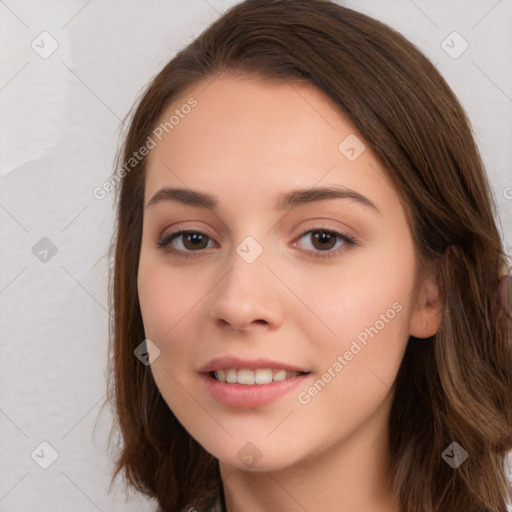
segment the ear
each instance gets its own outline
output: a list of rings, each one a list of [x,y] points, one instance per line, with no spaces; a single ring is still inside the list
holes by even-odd
[[[439,289],[434,270],[432,267],[425,276],[421,278],[417,287],[412,311],[410,319],[409,330],[410,335],[417,338],[428,338],[434,335],[438,332],[442,316],[443,305],[439,293]]]

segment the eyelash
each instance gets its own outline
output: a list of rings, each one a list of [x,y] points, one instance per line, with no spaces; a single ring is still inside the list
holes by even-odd
[[[299,241],[304,235],[311,233],[324,232],[335,236],[339,239],[343,240],[344,244],[339,248],[335,250],[317,251],[319,250],[309,251],[305,252],[312,252],[313,257],[324,258],[330,258],[335,257],[346,251],[351,246],[355,246],[360,243],[357,239],[331,229],[320,227],[316,227],[318,228],[305,230],[298,238]],[[157,241],[157,248],[186,258],[195,256],[189,253],[200,253],[205,249],[201,249],[194,251],[186,250],[188,251],[177,250],[170,245],[173,240],[184,234],[199,234],[211,239],[207,234],[199,230],[183,229],[165,235]]]

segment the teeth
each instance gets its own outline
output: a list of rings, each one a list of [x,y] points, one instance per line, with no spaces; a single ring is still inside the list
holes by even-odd
[[[273,371],[270,369],[258,369],[254,371],[255,379],[255,383],[258,384],[267,384],[272,382],[273,378]]]
[[[229,370],[225,370],[226,380],[226,382],[231,383],[236,383],[237,381],[237,371],[234,369],[227,369]],[[217,376],[219,379],[219,376],[217,372]]]
[[[237,382],[240,384],[250,385],[254,384],[255,380],[255,372],[250,370],[239,370],[237,373]]]
[[[230,368],[232,369],[225,369],[214,372],[214,377],[221,382],[232,383],[236,383],[244,385],[263,384],[268,384],[272,382],[279,382],[302,374],[304,372],[289,372],[283,369],[258,369],[254,371],[247,369],[241,369],[239,370]]]
[[[282,381],[286,379],[286,374],[289,373],[285,371],[287,370],[281,370],[273,370],[273,380],[277,382],[280,381]],[[293,372],[296,373],[298,372]]]

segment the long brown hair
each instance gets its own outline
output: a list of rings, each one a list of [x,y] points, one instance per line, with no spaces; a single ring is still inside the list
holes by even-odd
[[[122,470],[127,484],[158,501],[160,511],[206,510],[219,500],[222,492],[218,461],[184,430],[160,395],[148,366],[141,364],[133,351],[145,338],[136,285],[141,242],[146,158],[126,164],[146,143],[165,109],[191,86],[226,72],[281,82],[305,81],[315,85],[329,96],[363,136],[388,171],[390,179],[405,206],[420,263],[433,262],[443,303],[443,313],[439,332],[427,341],[410,338],[395,383],[389,430],[391,453],[389,471],[391,487],[403,512],[504,512],[511,493],[506,471],[506,455],[512,448],[512,371],[511,322],[500,305],[497,289],[500,275],[506,270],[507,260],[496,224],[497,210],[467,116],[451,89],[428,59],[395,30],[367,16],[326,0],[247,0],[234,6],[171,60],[149,84],[132,115],[116,167],[118,187],[116,227],[110,250],[113,264],[110,280],[112,319],[110,326],[108,400],[113,406],[114,424],[110,440],[116,435],[115,470],[111,481]],[[454,470],[440,455],[454,441],[468,451],[468,459]]]

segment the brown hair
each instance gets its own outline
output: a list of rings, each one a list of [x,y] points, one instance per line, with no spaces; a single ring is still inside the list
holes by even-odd
[[[444,306],[439,332],[427,341],[410,338],[395,383],[390,422],[390,484],[402,509],[408,512],[505,512],[511,491],[506,472],[506,455],[512,448],[512,369],[511,322],[500,305],[496,286],[508,263],[496,225],[497,211],[467,116],[453,92],[429,60],[399,33],[369,17],[326,0],[245,0],[229,10],[188,46],[179,52],[150,83],[133,114],[118,163],[127,162],[145,143],[166,108],[192,85],[228,72],[280,82],[306,81],[324,91],[358,130],[382,162],[407,211],[411,232],[421,263],[432,261]],[[142,159],[124,175],[118,191],[116,229],[112,242],[113,270],[110,276],[112,318],[107,399],[113,406],[115,433],[119,442],[113,479],[123,469],[126,483],[158,501],[160,511],[180,511],[190,507],[205,510],[219,500],[222,492],[217,459],[203,449],[179,423],[159,393],[149,367],[142,365],[132,352],[145,338],[136,285],[141,240],[146,157]],[[469,453],[467,460],[454,470],[443,459],[440,454],[455,440]]]

